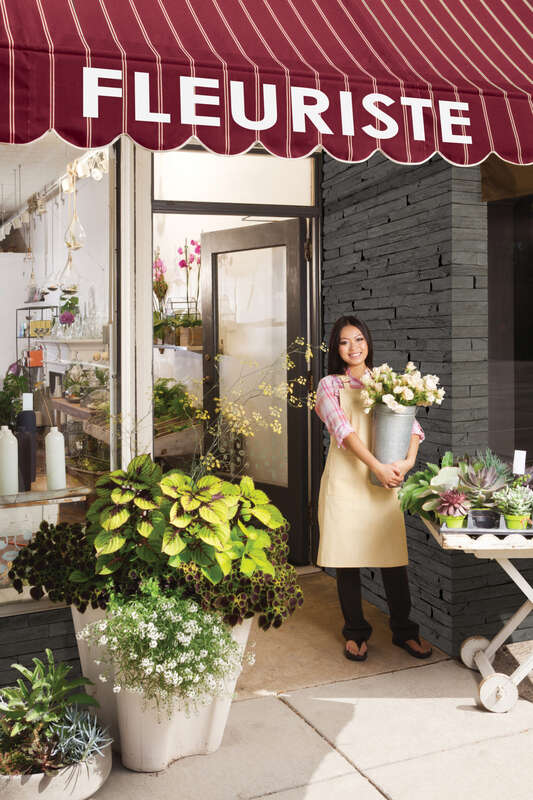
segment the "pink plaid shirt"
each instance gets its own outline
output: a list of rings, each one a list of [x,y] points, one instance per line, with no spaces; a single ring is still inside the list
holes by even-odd
[[[320,419],[324,422],[331,436],[335,438],[338,447],[344,447],[343,442],[344,438],[354,431],[340,405],[340,390],[344,384],[340,375],[327,375],[319,382],[316,401],[315,410]],[[418,435],[422,441],[426,438],[419,423],[414,419],[412,433]],[[363,388],[363,384],[357,379],[349,375],[350,381],[349,388]]]

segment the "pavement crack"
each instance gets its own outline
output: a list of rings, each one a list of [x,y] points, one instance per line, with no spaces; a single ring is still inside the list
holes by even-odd
[[[387,793],[376,783],[344,753],[337,748],[336,744],[325,735],[316,727],[284,697],[278,695],[277,699],[288,707],[290,711],[296,715],[324,741],[345,761],[362,777],[375,788],[380,795],[387,800],[393,800],[392,796]]]

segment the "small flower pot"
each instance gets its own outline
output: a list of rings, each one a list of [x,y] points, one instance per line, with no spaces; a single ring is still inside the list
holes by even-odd
[[[492,509],[476,509],[471,511],[471,517],[474,523],[475,527],[486,529],[498,528],[500,516],[499,512]]]
[[[203,342],[203,327],[201,326],[185,327],[180,327],[180,346],[201,346]]]
[[[522,515],[511,515],[505,514],[504,516],[507,528],[510,529],[514,529],[525,530],[528,526],[529,516],[528,514]]]
[[[464,520],[466,519],[466,515],[459,516],[455,516],[445,515],[439,514],[439,516],[441,523],[445,523],[448,528],[462,528],[464,524]]]

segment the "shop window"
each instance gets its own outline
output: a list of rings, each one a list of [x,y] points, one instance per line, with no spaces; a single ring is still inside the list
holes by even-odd
[[[533,260],[533,169],[529,167],[514,167],[492,157],[482,167],[483,195],[488,201],[489,375],[489,443],[492,449],[510,458],[514,449],[527,450],[529,462],[533,455],[533,411],[531,400],[533,385],[533,318],[530,305],[533,292],[533,274],[531,267]]]
[[[4,207],[0,235],[0,294],[3,300],[0,321],[0,423],[5,427],[1,435],[15,445],[17,464],[5,461],[8,450],[0,441],[2,480],[0,503],[0,604],[13,593],[7,577],[8,564],[44,518],[50,522],[82,520],[85,515],[85,500],[99,474],[116,465],[116,390],[113,382],[115,353],[112,310],[114,293],[110,240],[112,213],[108,150],[82,152],[50,135],[32,145],[0,147]],[[20,415],[23,407],[31,412]]]

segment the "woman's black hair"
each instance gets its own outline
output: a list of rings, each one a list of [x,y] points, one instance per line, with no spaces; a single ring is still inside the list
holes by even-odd
[[[346,368],[346,364],[341,357],[339,353],[339,348],[340,336],[342,329],[346,326],[352,326],[358,328],[365,338],[368,348],[368,354],[365,363],[371,370],[373,366],[373,345],[371,333],[366,323],[354,316],[347,315],[339,318],[334,325],[330,335],[328,354],[328,374],[340,375],[344,373]]]

